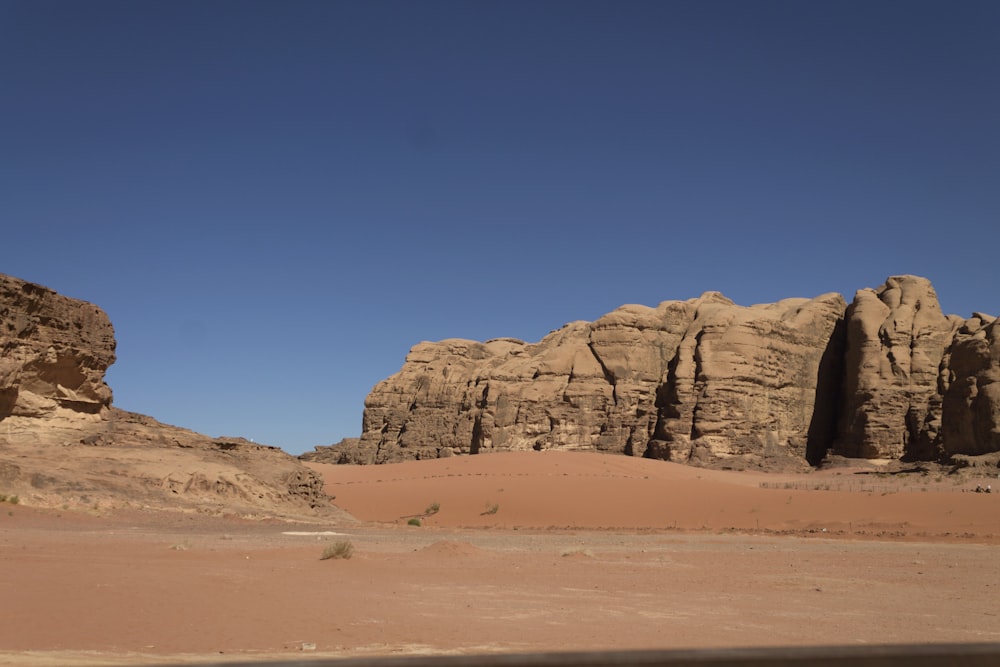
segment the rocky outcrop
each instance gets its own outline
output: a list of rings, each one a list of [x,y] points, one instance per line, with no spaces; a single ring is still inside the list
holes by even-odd
[[[0,419],[9,416],[44,417],[62,409],[95,415],[110,406],[113,393],[104,381],[104,373],[115,360],[115,340],[112,326],[106,314],[98,306],[65,297],[45,287],[0,274]]]
[[[846,304],[835,293],[812,299],[789,299],[776,304],[741,307],[717,293],[707,293],[696,300],[663,302],[657,308],[627,305],[593,322],[573,322],[533,345],[507,338],[480,343],[461,339],[419,344],[412,349],[400,373],[379,384],[367,398],[362,436],[353,461],[379,462],[498,450],[583,449],[686,461],[693,458],[730,459],[734,465],[805,461],[822,361]]]
[[[880,459],[934,460],[956,454],[1000,451],[998,328],[993,318],[978,314],[967,321],[943,314],[930,281],[914,276],[895,276],[878,289],[860,290],[849,307],[838,293],[743,308],[714,291],[692,300],[665,302],[654,308],[629,304],[593,322],[572,322],[532,345],[512,338],[480,342],[454,339],[414,346],[399,373],[378,384],[366,398],[361,440],[316,450],[326,460],[344,463],[376,463],[502,450],[549,449],[593,450],[728,467],[780,467],[819,463],[827,454]]]
[[[189,430],[164,424],[152,418],[110,407],[98,419],[83,417],[38,418],[15,416],[0,421],[0,493],[19,496],[26,504],[51,507],[124,509],[167,509],[254,516],[336,516],[339,511],[330,505],[319,476],[279,448],[254,443],[241,438],[212,438]]]
[[[832,345],[836,346],[837,329],[846,305],[840,294],[828,294],[812,299],[789,299],[765,306],[739,307],[718,296],[700,308],[674,356],[669,373],[661,387],[657,427],[646,455],[673,460],[737,460],[748,464],[773,468],[808,460],[812,450],[825,448],[829,417],[828,410],[816,408],[818,394],[823,401],[837,383],[824,362]]]
[[[945,455],[980,455],[1000,451],[1000,320],[977,312],[956,333],[946,364],[947,373],[943,380],[944,385],[941,447]]]
[[[303,461],[313,463],[340,464],[347,464],[359,460],[358,448],[361,438],[345,438],[340,441],[331,445],[325,445],[315,446],[313,451],[301,454],[298,458]]]
[[[115,337],[107,315],[95,305],[61,296],[47,288],[0,274],[0,493],[18,496],[22,502],[38,506],[166,508],[254,515],[344,516],[329,504],[320,476],[280,449],[235,438],[213,438],[112,407],[112,392],[103,379],[105,371],[115,361]]]
[[[942,417],[941,384],[942,362],[962,321],[959,317],[943,315],[935,292],[928,280],[912,276],[890,277],[882,288],[859,290],[846,314],[847,330],[843,402],[835,450],[841,455],[852,457],[897,459],[906,457],[919,459],[934,458],[937,451]]]

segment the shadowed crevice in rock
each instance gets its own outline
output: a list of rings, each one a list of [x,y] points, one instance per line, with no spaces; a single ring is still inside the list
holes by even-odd
[[[701,398],[705,397],[706,387],[702,359],[702,340],[705,334],[704,328],[694,335],[693,358],[693,372],[691,396],[690,423],[687,436],[691,442],[697,440],[701,435],[698,429],[699,417],[699,403]]]
[[[651,439],[647,442],[643,457],[664,460],[679,460],[686,461],[690,454],[689,439],[680,445],[684,452],[679,456],[672,445],[676,442],[670,424],[681,418],[678,409],[679,401],[677,393],[677,368],[679,361],[679,357],[675,356],[669,361],[666,381],[657,387],[654,405],[657,415],[653,432]]]
[[[17,401],[18,393],[17,388],[9,386],[3,389],[0,389],[0,421],[1,421],[10,415]]]
[[[482,415],[480,414],[475,417],[472,434],[472,439],[470,445],[470,449],[469,453],[474,455],[479,454],[483,444],[484,438],[483,438]]]
[[[587,346],[591,352],[595,360],[601,368],[605,381],[612,387],[612,400],[617,406],[617,394],[615,390],[617,382],[614,372],[609,369],[595,349],[594,345],[591,341]]]
[[[809,425],[806,453],[806,459],[810,465],[818,466],[826,456],[836,437],[837,417],[839,411],[842,389],[841,384],[844,359],[845,333],[845,322],[841,318],[836,324],[821,359],[817,376],[813,415]]]

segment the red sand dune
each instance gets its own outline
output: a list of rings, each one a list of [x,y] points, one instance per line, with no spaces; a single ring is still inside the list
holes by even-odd
[[[902,476],[863,474],[847,469],[792,475],[706,470],[666,462],[618,456],[565,452],[512,452],[375,466],[311,465],[324,476],[327,490],[341,507],[364,521],[393,522],[423,513],[434,502],[441,507],[424,525],[451,527],[642,529],[806,531],[826,529],[829,534],[861,536],[884,534],[931,539],[965,536],[992,542],[1000,538],[1000,496],[968,493],[976,484],[913,474]]]

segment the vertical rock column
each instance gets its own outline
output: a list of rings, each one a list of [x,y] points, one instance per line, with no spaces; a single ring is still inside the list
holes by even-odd
[[[957,332],[950,354],[948,370],[948,386],[943,399],[942,434],[942,448],[945,455],[959,454],[976,455],[1000,451],[1000,320],[977,313]]]
[[[962,322],[959,317],[942,315],[935,291],[928,280],[913,276],[894,276],[877,290],[867,289],[858,291],[846,314],[846,344],[841,415],[834,450],[841,455],[851,457],[896,459],[906,457],[931,458],[938,439],[937,430],[941,417],[941,389],[939,379],[945,354],[955,332]]]

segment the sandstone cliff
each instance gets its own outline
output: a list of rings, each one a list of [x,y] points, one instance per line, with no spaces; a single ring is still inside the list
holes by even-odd
[[[8,416],[43,417],[52,415],[61,409],[94,415],[111,404],[112,392],[104,381],[104,373],[115,360],[115,339],[110,321],[101,309],[91,304],[62,296],[47,288],[0,274],[0,420]]]
[[[993,318],[978,314],[969,320],[943,315],[929,280],[898,275],[876,290],[859,290],[849,307],[838,293],[743,308],[714,291],[692,300],[663,302],[655,308],[626,305],[593,322],[572,322],[532,345],[512,338],[480,342],[454,339],[414,346],[399,373],[379,383],[366,399],[361,440],[317,449],[311,458],[346,463],[375,463],[492,451],[554,448],[603,451],[709,465],[772,468],[819,463],[828,453],[863,458],[929,460],[1000,450],[1000,347],[1000,327]]]
[[[946,366],[947,372],[942,379],[943,397],[943,416],[941,420],[941,446],[945,455],[962,454],[977,455],[1000,451],[1000,319],[977,313],[959,329],[950,348]]]
[[[847,312],[847,352],[843,363],[844,394],[835,450],[843,456],[896,459],[903,458],[936,459],[940,447],[939,434],[942,417],[942,395],[947,373],[946,354],[963,322],[959,317],[942,315],[936,294],[928,280],[911,276],[891,277],[879,290],[860,290]]]
[[[338,512],[330,506],[319,476],[279,449],[232,438],[213,438],[111,407],[112,394],[103,377],[115,357],[115,337],[107,315],[97,306],[60,295],[47,288],[0,274],[0,493],[37,506],[167,508],[263,515],[277,514],[302,516]]]

